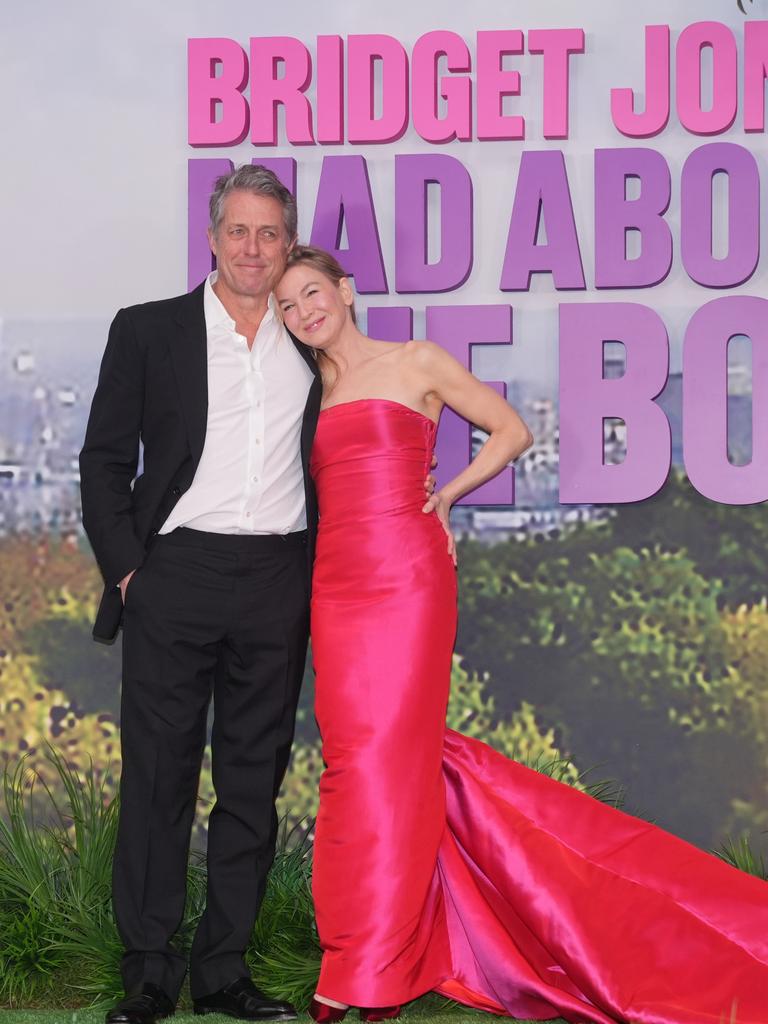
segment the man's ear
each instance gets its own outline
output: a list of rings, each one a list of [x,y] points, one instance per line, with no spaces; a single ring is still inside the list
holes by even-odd
[[[209,227],[207,230],[207,236],[209,247],[214,256],[216,255],[216,245],[215,236]]]
[[[288,255],[295,247],[298,241],[298,237],[296,234],[289,243],[286,251]]]

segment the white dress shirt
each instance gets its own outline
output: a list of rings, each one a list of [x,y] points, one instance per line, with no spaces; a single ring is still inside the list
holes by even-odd
[[[218,276],[214,271],[207,279],[204,290],[204,311],[207,334],[208,415],[204,447],[192,484],[181,497],[159,532],[164,535],[181,526],[203,531],[228,534],[283,534],[303,529],[307,526],[300,442],[303,413],[313,375],[276,314],[272,296],[249,352],[246,337],[236,332],[235,324],[211,286]]]

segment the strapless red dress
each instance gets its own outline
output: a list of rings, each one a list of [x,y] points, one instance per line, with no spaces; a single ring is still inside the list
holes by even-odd
[[[436,428],[430,419],[396,402],[373,399],[340,404],[321,413],[312,456],[312,471],[319,493],[320,523],[313,583],[312,633],[316,678],[316,709],[326,766],[320,785],[313,886],[323,959],[318,991],[326,997],[361,1007],[400,1004],[432,990],[490,1012],[540,1020],[562,1017],[571,1022],[654,1024],[766,1024],[768,1020],[768,886],[669,834],[527,768],[445,727],[456,613],[456,577],[438,517],[421,513]]]

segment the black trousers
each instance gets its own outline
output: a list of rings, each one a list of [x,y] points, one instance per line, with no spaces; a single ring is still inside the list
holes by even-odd
[[[208,994],[248,973],[243,956],[258,912],[274,852],[277,822],[274,803],[288,762],[308,637],[308,573],[305,536],[229,536],[182,529],[158,538],[144,565],[135,573],[127,589],[124,619],[121,731],[122,754],[121,807],[113,874],[113,901],[118,928],[125,947],[121,973],[128,994],[152,981],[175,1000],[186,973],[186,961],[170,942],[184,915],[187,862],[210,699],[214,699],[212,758],[216,802],[209,819],[207,905],[195,934],[190,961],[190,982],[193,998]]]

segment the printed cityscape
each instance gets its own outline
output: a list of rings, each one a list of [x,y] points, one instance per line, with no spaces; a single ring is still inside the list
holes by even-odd
[[[108,324],[100,320],[37,321],[30,319],[0,322],[0,371],[3,399],[0,411],[0,537],[22,532],[46,532],[77,538],[82,534],[79,495],[78,454],[82,441]],[[558,494],[559,437],[556,399],[534,384],[517,381],[508,384],[508,398],[528,422],[535,439],[532,448],[519,459],[516,470],[516,503],[514,507],[461,506],[454,509],[453,518],[457,533],[488,542],[563,529],[577,522],[609,516],[610,507],[560,505]],[[729,363],[729,456],[736,464],[748,461],[751,450],[751,374],[748,359]],[[673,372],[659,401],[671,423],[673,465],[682,466],[682,377]],[[622,420],[604,422],[605,463],[619,463],[626,452],[626,430]],[[623,374],[623,346],[608,346],[603,369],[607,378]],[[474,436],[475,451],[484,438],[478,430]]]

